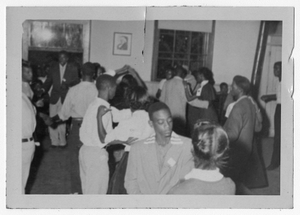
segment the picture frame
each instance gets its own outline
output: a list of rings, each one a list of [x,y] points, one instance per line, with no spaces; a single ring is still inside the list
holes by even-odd
[[[126,33],[116,32],[114,33],[113,42],[113,55],[118,55],[129,56],[131,55],[131,51],[132,35],[131,33]]]

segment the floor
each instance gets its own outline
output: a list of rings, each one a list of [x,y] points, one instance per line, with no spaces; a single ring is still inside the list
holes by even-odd
[[[40,147],[36,147],[35,156],[32,163],[30,174],[26,188],[26,194],[70,194],[71,192],[70,181],[68,157],[67,148],[62,149],[60,148],[50,148],[51,141],[47,136],[42,143]],[[247,190],[247,194],[252,195],[280,195],[280,167],[272,171],[267,171],[268,183],[269,183],[268,187],[256,189]],[[272,150],[273,138],[265,138],[262,142],[261,146],[263,158],[263,162],[268,166],[270,159]]]

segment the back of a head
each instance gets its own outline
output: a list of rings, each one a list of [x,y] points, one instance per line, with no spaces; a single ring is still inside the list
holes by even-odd
[[[170,109],[169,108],[165,103],[161,102],[156,102],[151,105],[150,106],[148,110],[148,112],[150,120],[152,120],[153,116],[154,113],[161,110],[166,110],[170,112],[171,113]]]
[[[140,86],[135,86],[130,93],[129,98],[130,107],[132,111],[139,110],[148,110],[149,102],[149,95],[146,89]]]
[[[95,71],[96,69],[94,64],[90,62],[86,62],[82,67],[82,75],[85,76],[93,77],[95,73]]]
[[[187,70],[185,69],[181,66],[177,66],[175,70],[175,75],[180,77],[183,78],[187,75]]]
[[[228,88],[228,84],[224,82],[223,81],[220,85],[221,88],[224,87]]]
[[[220,126],[216,124],[212,123],[208,121],[199,121],[194,129],[192,136],[193,152],[195,164],[195,168],[205,169],[208,170],[217,168],[222,169],[226,164],[227,154],[229,146],[229,142],[227,134],[224,129]]]
[[[243,90],[244,94],[245,95],[249,95],[249,94],[251,90],[251,84],[250,82],[246,77],[237,75],[237,77],[236,75],[233,79],[233,82],[241,89]]]
[[[128,86],[132,88],[138,86],[138,82],[136,80],[132,75],[128,74],[127,74],[123,76],[122,81],[123,82],[127,84],[128,84]]]
[[[98,91],[105,90],[106,90],[106,88],[110,86],[111,87],[112,87],[116,86],[116,82],[115,78],[109,75],[104,74],[100,76],[99,76],[96,81],[96,86],[98,90]]]

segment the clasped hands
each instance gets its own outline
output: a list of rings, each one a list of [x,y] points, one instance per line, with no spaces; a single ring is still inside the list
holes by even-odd
[[[39,116],[43,119],[44,123],[48,126],[51,126],[52,128],[56,128],[57,126],[56,122],[55,124],[51,117],[43,113],[39,113]]]

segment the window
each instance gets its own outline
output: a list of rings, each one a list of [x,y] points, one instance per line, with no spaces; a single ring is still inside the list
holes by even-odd
[[[159,80],[165,78],[165,71],[168,66],[182,65],[186,65],[192,71],[203,66],[211,68],[211,48],[212,33],[188,31],[173,30],[165,29],[157,29],[154,52],[153,59],[154,58],[152,80]]]

